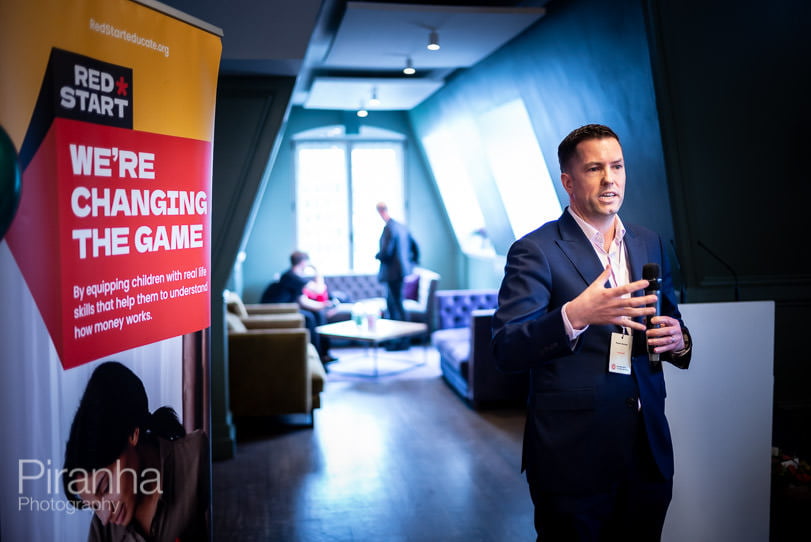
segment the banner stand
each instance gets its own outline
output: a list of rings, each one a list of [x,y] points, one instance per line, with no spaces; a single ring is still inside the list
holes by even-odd
[[[63,480],[84,479],[81,471],[95,472],[107,466],[91,464],[63,472],[69,440],[79,456],[85,456],[84,440],[71,431],[79,415],[100,417],[132,402],[131,389],[109,383],[107,403],[88,409],[79,408],[97,374],[118,366],[142,384],[149,413],[165,406],[175,410],[187,436],[163,434],[142,419],[141,440],[125,443],[133,453],[182,458],[176,463],[160,461],[154,466],[163,486],[175,489],[161,496],[169,539],[210,539],[211,465],[210,457],[211,193],[214,124],[222,30],[158,2],[143,0],[33,0],[24,3],[3,1],[0,5],[0,127],[7,136],[2,155],[4,166],[8,149],[19,173],[19,200],[0,238],[0,282],[5,298],[1,305],[0,408],[4,408],[3,433],[9,437],[0,451],[0,488],[11,497],[0,502],[0,540],[87,540],[89,529],[101,526],[100,509],[83,509],[68,498]],[[191,489],[195,505],[186,510],[167,500]],[[116,440],[112,432],[97,430],[100,441]],[[150,492],[140,485],[133,492]]]

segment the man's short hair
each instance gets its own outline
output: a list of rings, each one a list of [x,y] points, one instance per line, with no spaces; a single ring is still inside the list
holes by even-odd
[[[563,139],[558,148],[558,157],[561,173],[567,172],[569,161],[576,155],[577,149],[577,145],[583,141],[593,139],[615,138],[619,144],[620,142],[619,137],[612,129],[604,125],[598,124],[588,124],[572,131]]]
[[[309,260],[309,257],[307,253],[299,250],[293,252],[290,256],[290,262],[292,268],[304,261]]]

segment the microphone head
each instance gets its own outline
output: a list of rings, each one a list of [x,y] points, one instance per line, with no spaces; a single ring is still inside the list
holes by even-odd
[[[644,264],[642,272],[642,278],[649,281],[655,280],[660,277],[660,269],[658,263],[648,263]]]

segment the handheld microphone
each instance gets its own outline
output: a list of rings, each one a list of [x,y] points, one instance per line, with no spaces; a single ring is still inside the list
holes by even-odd
[[[648,307],[655,306],[655,314],[646,317],[646,325],[647,329],[653,329],[659,326],[652,323],[652,318],[658,315],[661,311],[660,291],[661,287],[660,270],[659,265],[655,263],[648,263],[643,266],[642,274],[644,279],[649,281],[649,285],[644,290],[645,295],[655,294],[658,297],[654,305],[647,305]],[[653,352],[653,347],[648,346],[649,362],[653,365],[660,363],[660,354]]]

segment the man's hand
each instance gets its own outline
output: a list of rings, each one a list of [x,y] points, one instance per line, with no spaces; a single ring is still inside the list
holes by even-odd
[[[655,347],[654,352],[659,353],[684,350],[685,346],[684,339],[679,321],[673,318],[666,316],[658,316],[652,319],[652,323],[661,326],[647,330],[647,341],[649,346]]]
[[[574,329],[582,329],[591,324],[605,325],[612,324],[645,331],[646,327],[644,323],[632,320],[634,318],[655,314],[655,307],[645,307],[655,304],[657,299],[656,295],[651,295],[635,297],[623,297],[648,286],[649,282],[645,280],[641,280],[617,287],[607,289],[605,285],[611,273],[610,263],[599,276],[579,295],[566,306],[566,313]]]

